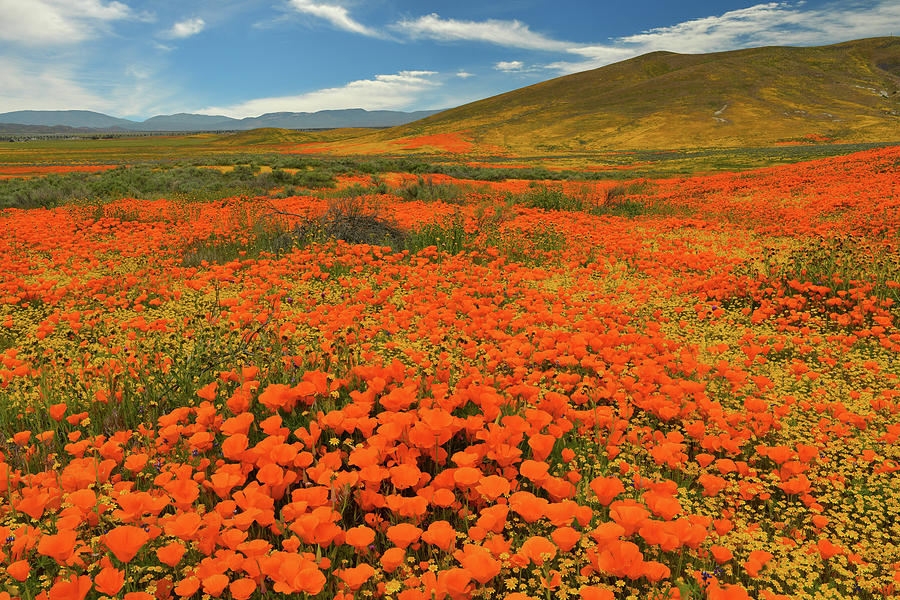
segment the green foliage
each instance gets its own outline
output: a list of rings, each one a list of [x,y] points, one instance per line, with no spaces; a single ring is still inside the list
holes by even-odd
[[[415,182],[397,190],[397,194],[403,201],[416,201],[428,203],[438,201],[455,204],[464,204],[466,194],[474,190],[455,184],[437,183],[431,178],[419,176]]]
[[[34,208],[58,206],[78,200],[109,201],[127,197],[151,199],[180,196],[199,201],[207,201],[239,195],[264,195],[273,189],[284,186],[319,187],[333,184],[333,176],[327,172],[307,171],[293,175],[284,171],[260,172],[259,165],[237,165],[232,171],[222,172],[216,169],[178,166],[165,168],[146,166],[122,167],[95,174],[76,173],[28,179],[12,179],[0,181],[0,208]]]

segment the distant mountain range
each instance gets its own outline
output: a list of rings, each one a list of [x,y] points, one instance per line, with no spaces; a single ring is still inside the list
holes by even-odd
[[[158,115],[141,122],[118,118],[97,112],[80,110],[48,111],[33,111],[29,110],[0,113],[0,131],[9,131],[15,129],[12,125],[38,127],[64,127],[78,129],[82,134],[85,130],[104,131],[211,131],[246,130],[270,127],[288,129],[324,129],[348,127],[389,127],[406,124],[440,112],[436,110],[408,112],[383,110],[369,111],[362,109],[344,109],[313,112],[287,112],[269,113],[256,117],[237,119],[219,115],[208,115],[181,113],[170,115]]]

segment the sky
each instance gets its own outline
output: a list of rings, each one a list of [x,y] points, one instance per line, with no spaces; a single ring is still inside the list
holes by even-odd
[[[449,108],[567,74],[587,70],[657,50],[699,54],[765,45],[811,46],[900,33],[900,3],[896,0],[819,0],[768,2],[669,0],[510,0],[506,2],[395,0],[0,0],[0,111],[86,109],[131,119],[183,112],[224,115],[239,118],[273,112],[355,108],[410,111]]]

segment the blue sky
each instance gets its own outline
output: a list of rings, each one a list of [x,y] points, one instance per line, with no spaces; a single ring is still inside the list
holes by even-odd
[[[86,109],[134,119],[183,111],[243,117],[281,111],[312,111],[331,108],[413,110],[451,107],[580,70],[594,68],[657,49],[694,54],[763,45],[816,45],[900,33],[900,4],[897,0],[748,2],[725,0],[713,3],[688,0],[560,0],[553,2],[535,0],[438,2],[399,0],[0,0],[0,112],[29,109]]]

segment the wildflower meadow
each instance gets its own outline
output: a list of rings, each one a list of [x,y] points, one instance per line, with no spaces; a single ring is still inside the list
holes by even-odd
[[[900,146],[741,172],[641,179],[468,179],[445,174],[341,172],[329,186],[280,184],[270,193],[201,198],[182,195],[73,201],[0,213],[0,600],[276,599],[283,598],[416,600],[879,599],[900,596],[900,175]],[[64,176],[66,167],[19,167],[3,177]],[[85,178],[116,174],[113,164],[71,167]]]

